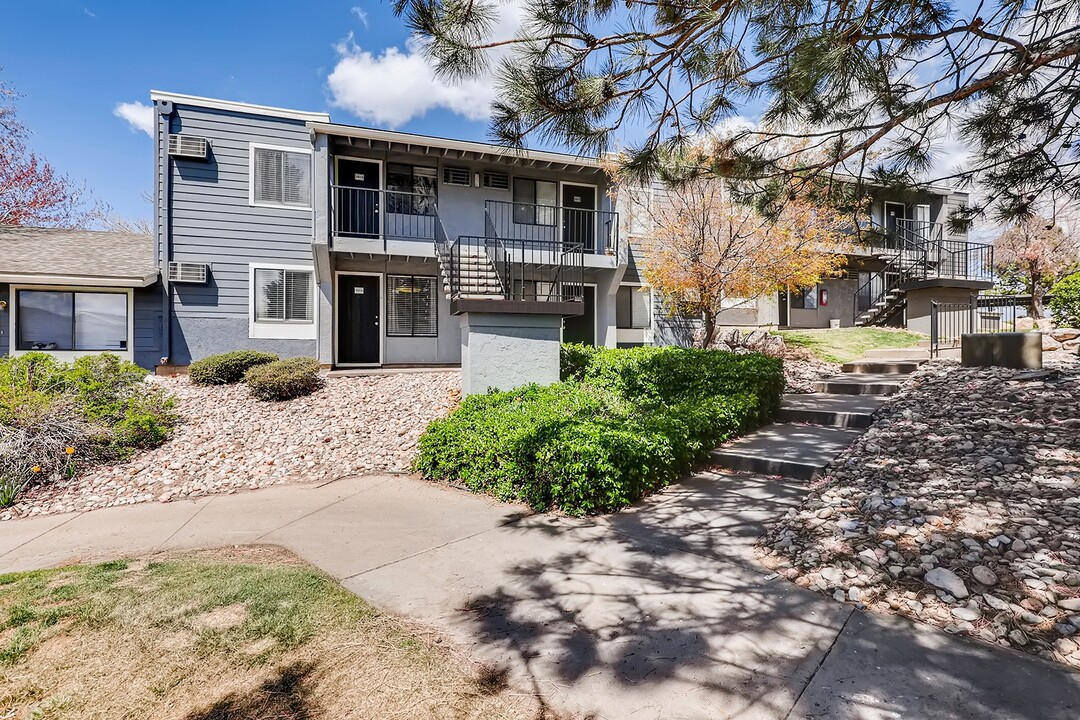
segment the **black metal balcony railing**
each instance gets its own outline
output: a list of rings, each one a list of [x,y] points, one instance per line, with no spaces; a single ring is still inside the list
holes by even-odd
[[[610,211],[488,200],[485,204],[487,226],[485,229],[487,236],[538,243],[581,245],[583,253],[616,255],[619,250],[619,230],[618,213]]]
[[[333,195],[333,233],[340,236],[369,239],[415,239],[436,241],[442,237],[442,231],[435,198],[429,195],[333,185],[332,189]]]
[[[571,243],[468,236],[438,244],[440,259],[451,299],[466,297],[512,301],[578,302],[582,300],[584,276],[583,249],[579,243]]]
[[[867,244],[889,257],[885,267],[873,273],[857,287],[854,300],[854,317],[857,324],[859,318],[882,313],[883,318],[899,294],[900,286],[908,282],[933,279],[976,281],[993,281],[993,246],[964,240],[944,239],[944,225],[925,221],[896,219],[888,227],[872,226],[869,231]]]

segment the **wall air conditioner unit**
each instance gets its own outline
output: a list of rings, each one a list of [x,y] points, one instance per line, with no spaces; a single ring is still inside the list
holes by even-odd
[[[208,275],[208,265],[204,263],[182,262],[172,261],[168,263],[168,281],[176,283],[185,283],[206,284]]]
[[[206,160],[209,148],[209,141],[205,138],[188,135],[174,134],[169,134],[168,139],[168,155],[175,157],[181,157],[185,158]]]

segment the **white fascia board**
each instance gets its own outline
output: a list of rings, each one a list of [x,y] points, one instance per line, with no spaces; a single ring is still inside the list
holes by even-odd
[[[139,278],[135,277],[114,277],[35,274],[20,273],[0,273],[0,283],[38,285],[56,285],[90,287],[98,287],[139,288],[151,286],[159,277],[156,273]]]
[[[169,101],[174,103],[241,113],[297,120],[307,122],[330,122],[329,113],[305,111],[261,105],[161,91],[151,90],[151,100]]]

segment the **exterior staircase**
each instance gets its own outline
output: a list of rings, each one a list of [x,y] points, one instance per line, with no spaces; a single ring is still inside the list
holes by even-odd
[[[497,270],[483,247],[469,246],[458,248],[455,252],[453,259],[456,264],[455,282],[456,286],[452,287],[450,267],[451,263],[451,246],[448,244],[438,247],[438,259],[443,289],[447,299],[464,298],[484,299],[482,298],[504,297],[505,288]]]
[[[711,451],[712,460],[718,465],[731,470],[781,476],[809,482],[822,475],[831,462],[871,425],[875,414],[891,394],[898,392],[907,376],[928,358],[902,358],[874,357],[843,365],[843,375],[826,378],[815,384],[816,393],[785,395],[775,423],[762,428]]]

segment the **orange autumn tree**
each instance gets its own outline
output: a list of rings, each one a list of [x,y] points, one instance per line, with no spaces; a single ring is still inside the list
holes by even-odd
[[[648,284],[665,299],[669,313],[700,316],[703,328],[697,344],[708,348],[716,338],[718,317],[726,299],[756,299],[785,289],[809,287],[836,273],[844,262],[842,251],[851,235],[851,217],[806,199],[791,198],[770,218],[757,211],[744,197],[737,197],[728,181],[709,173],[649,191],[628,180],[620,184],[620,171],[614,164],[609,170],[622,195],[629,200],[630,224],[649,228],[636,244],[643,250],[643,273]]]

